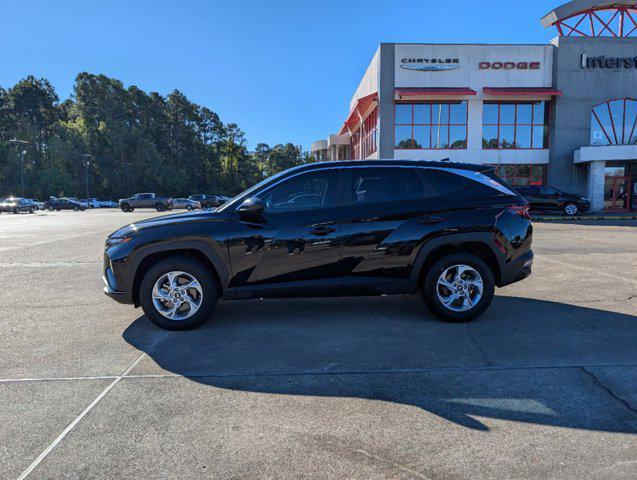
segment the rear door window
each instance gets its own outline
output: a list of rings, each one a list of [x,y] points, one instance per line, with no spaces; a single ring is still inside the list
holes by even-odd
[[[418,200],[423,198],[423,182],[413,168],[388,168],[352,168],[351,182],[349,186],[349,196],[353,205],[377,204],[402,201]]]

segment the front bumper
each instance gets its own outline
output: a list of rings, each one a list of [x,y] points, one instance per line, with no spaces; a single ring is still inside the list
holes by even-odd
[[[501,270],[500,281],[497,287],[502,287],[516,282],[528,277],[532,272],[532,267],[534,256],[533,251],[529,249],[529,251],[517,258],[506,263]]]
[[[127,289],[123,285],[119,285],[111,263],[110,258],[106,252],[104,253],[103,272],[103,281],[105,285],[103,289],[104,292],[107,296],[120,303],[127,304],[133,304],[132,292]]]

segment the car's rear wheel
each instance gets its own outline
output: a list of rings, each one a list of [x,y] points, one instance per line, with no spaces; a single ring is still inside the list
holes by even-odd
[[[186,208],[186,209],[190,211],[191,210],[193,210],[193,207],[191,205],[187,205]]]
[[[469,253],[458,253],[448,255],[436,261],[426,274],[423,284],[423,293],[425,301],[432,312],[441,319],[448,322],[467,322],[479,316],[487,309],[491,302],[494,294],[494,283],[493,274],[487,264],[477,256]]]
[[[572,203],[567,203],[564,207],[564,211],[567,215],[571,216],[575,215],[579,213],[579,209],[578,204],[570,202]]]
[[[35,211],[35,206],[34,208],[33,206],[29,208],[29,213],[33,214]]]
[[[122,207],[120,207],[123,212],[128,212],[132,211],[132,210],[129,204],[125,203],[120,206]]]
[[[73,210],[76,212],[80,210],[80,207],[76,206],[75,207],[74,205]]]
[[[166,209],[164,205],[160,203],[156,203],[158,204],[155,204],[155,209],[159,212],[161,212],[165,210]]]
[[[148,319],[159,327],[170,330],[185,330],[195,328],[204,323],[211,315],[217,302],[219,294],[215,280],[208,268],[192,258],[184,257],[172,257],[161,261],[147,271],[140,285],[139,294],[139,301]]]

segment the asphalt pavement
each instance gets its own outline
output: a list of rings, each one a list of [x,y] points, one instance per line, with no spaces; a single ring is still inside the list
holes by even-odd
[[[536,258],[532,277],[497,291],[491,308],[470,324],[445,324],[432,317],[418,296],[230,301],[219,303],[213,319],[197,330],[165,333],[146,320],[141,310],[115,303],[102,294],[101,257],[105,237],[123,224],[158,214],[150,211],[89,210],[0,216],[0,478],[58,479],[121,478],[261,478],[438,479],[637,478],[637,220],[535,223],[534,243]]]

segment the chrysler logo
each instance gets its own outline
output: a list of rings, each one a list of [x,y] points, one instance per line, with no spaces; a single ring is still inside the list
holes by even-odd
[[[454,70],[460,68],[459,59],[455,58],[403,58],[401,61],[401,68],[410,70],[423,71],[441,71]]]

